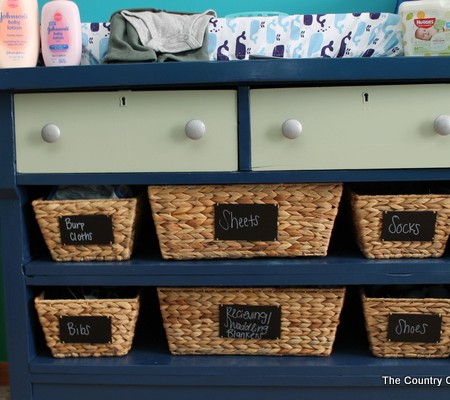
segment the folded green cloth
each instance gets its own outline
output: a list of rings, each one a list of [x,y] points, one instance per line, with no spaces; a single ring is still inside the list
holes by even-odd
[[[169,19],[172,14],[175,19],[179,15],[190,15],[195,16],[203,14],[196,14],[169,12],[148,8],[143,9],[119,10],[112,15],[110,19],[110,36],[106,55],[102,62],[107,63],[146,62],[183,61],[204,61],[209,60],[208,51],[208,32],[205,26],[199,25],[195,28],[204,30],[203,37],[203,43],[199,43],[200,47],[196,48],[190,48],[186,51],[172,52],[161,52],[143,44],[138,32],[131,22],[121,13],[124,11],[131,12],[135,15],[149,13],[166,13]],[[183,30],[188,28],[180,26],[180,34],[183,34]],[[165,32],[166,27],[162,26],[161,30]],[[212,11],[211,16],[216,15]]]

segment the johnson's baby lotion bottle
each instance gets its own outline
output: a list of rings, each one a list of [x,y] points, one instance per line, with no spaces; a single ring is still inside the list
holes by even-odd
[[[38,4],[37,0],[0,0],[0,68],[29,67],[35,67],[39,56],[39,33]]]
[[[69,0],[53,0],[43,5],[41,16],[41,43],[43,60],[46,66],[62,66],[79,65],[81,60],[82,50],[82,37],[80,15],[79,10],[76,4]]]

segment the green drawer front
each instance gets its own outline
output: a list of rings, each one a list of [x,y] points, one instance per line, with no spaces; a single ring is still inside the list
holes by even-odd
[[[19,173],[30,173],[136,172],[235,171],[238,167],[237,108],[235,90],[217,91],[135,91],[75,93],[17,94],[15,99],[17,168]],[[188,138],[185,133],[185,125],[192,120],[199,120],[204,124],[205,134],[201,139],[195,140]],[[41,136],[41,129],[48,124],[55,124],[61,132],[59,139],[51,143],[45,142]]]
[[[276,89],[255,89],[251,93],[252,149],[252,170],[298,170],[347,169],[409,168],[450,167],[450,136],[442,136],[434,132],[434,120],[441,114],[450,115],[450,85],[418,85],[296,88]],[[294,139],[289,139],[283,136],[281,128],[283,122],[290,119],[298,120],[303,128],[300,136]]]

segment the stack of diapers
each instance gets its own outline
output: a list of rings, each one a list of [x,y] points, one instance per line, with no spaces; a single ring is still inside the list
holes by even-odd
[[[390,13],[351,13],[341,14],[253,16],[221,18],[211,17],[207,28],[208,46],[208,57],[210,61],[243,60],[254,58],[326,58],[361,57],[389,57],[403,54],[401,20],[399,15]],[[110,23],[82,23],[83,51],[82,64],[100,64],[107,53],[110,30]]]

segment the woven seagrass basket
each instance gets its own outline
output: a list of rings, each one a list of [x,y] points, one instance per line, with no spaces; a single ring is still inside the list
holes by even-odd
[[[378,195],[360,194],[350,190],[352,213],[358,247],[367,258],[414,258],[441,257],[444,253],[450,232],[450,195],[444,194],[382,194]],[[436,222],[434,228],[434,235],[431,240],[423,241],[395,241],[382,240],[383,213],[393,211],[397,212],[406,211],[430,211],[436,213]]]
[[[263,184],[251,185],[238,185],[150,186],[148,192],[162,256],[166,259],[235,258],[293,256],[322,256],[326,255],[342,192],[342,184]],[[217,239],[215,233],[215,208],[216,204],[269,204],[278,207],[277,226],[277,238],[272,240],[229,240]]]
[[[80,357],[122,356],[127,354],[131,348],[135,331],[135,327],[139,312],[140,304],[140,294],[133,298],[113,299],[46,299],[44,291],[34,301],[40,323],[42,327],[47,345],[55,358]],[[111,343],[66,343],[61,340],[59,318],[72,316],[97,317],[107,317],[111,319]]]
[[[124,199],[54,200],[37,199],[31,202],[42,234],[52,257],[56,261],[101,261],[126,260],[130,258],[134,248],[137,225],[139,221],[142,200],[138,198],[128,198]],[[105,244],[65,244],[62,242],[59,218],[65,216],[86,216],[88,215],[104,215],[111,218],[113,242]]]
[[[365,322],[371,352],[377,357],[394,358],[444,358],[450,356],[450,299],[430,298],[417,299],[411,298],[386,298],[370,297],[362,290],[362,299]],[[441,332],[439,342],[433,343],[401,341],[393,341],[388,339],[388,331],[389,317],[391,314],[436,315],[442,318]]]
[[[161,312],[171,354],[236,354],[259,355],[327,356],[331,354],[344,300],[345,288],[204,288],[158,288]],[[276,338],[245,338],[241,335],[227,336],[220,335],[220,307],[225,305],[240,306],[274,306],[280,308],[280,335]]]

